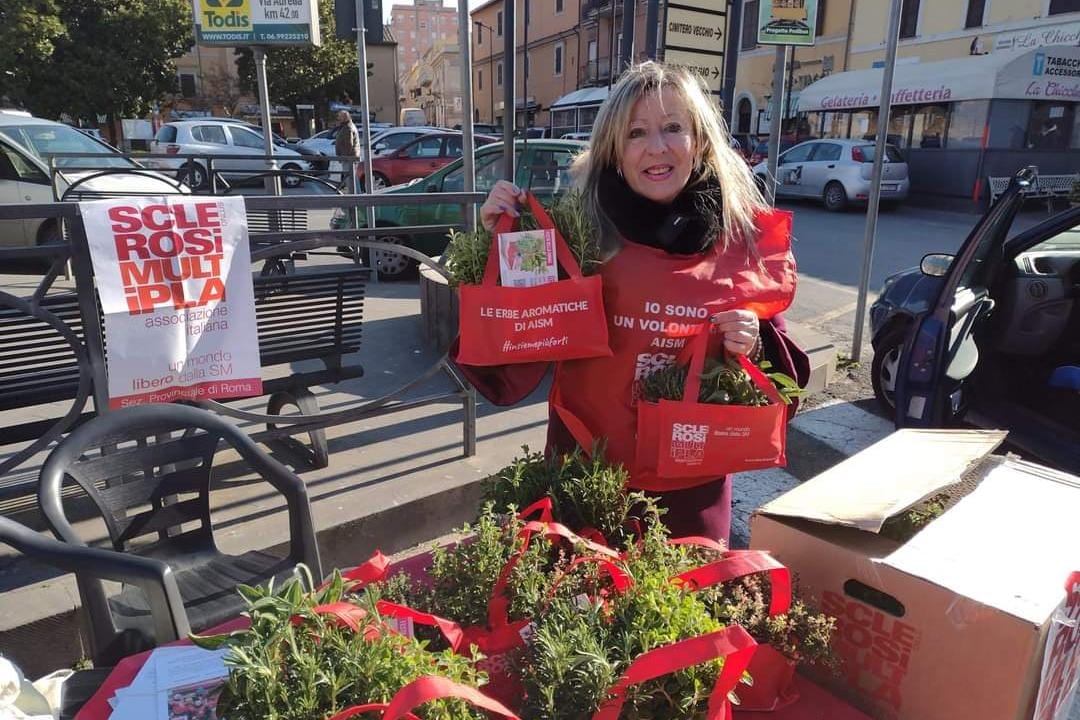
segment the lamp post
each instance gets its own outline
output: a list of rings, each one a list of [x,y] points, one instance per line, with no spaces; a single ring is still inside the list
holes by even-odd
[[[494,84],[495,80],[493,70],[494,41],[495,35],[494,29],[480,21],[474,19],[473,22],[478,28],[487,29],[489,33],[489,80],[490,102],[490,123],[495,124],[494,113]],[[478,30],[478,36],[482,38],[482,33]]]

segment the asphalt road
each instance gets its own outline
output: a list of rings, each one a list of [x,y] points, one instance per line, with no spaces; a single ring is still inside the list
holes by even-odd
[[[782,202],[781,207],[794,213],[793,243],[799,274],[799,284],[795,302],[787,314],[790,319],[821,331],[834,342],[843,356],[851,356],[859,280],[863,264],[866,215],[862,210],[834,213],[827,212],[819,205],[808,202]],[[871,275],[869,304],[880,289],[885,278],[892,273],[917,266],[925,254],[935,252],[956,252],[979,219],[979,215],[935,210],[913,206],[903,206],[894,211],[880,214],[875,241]],[[1046,210],[1035,207],[1020,214],[1013,228],[1027,228],[1047,218]],[[868,325],[864,335],[863,363],[870,363]]]

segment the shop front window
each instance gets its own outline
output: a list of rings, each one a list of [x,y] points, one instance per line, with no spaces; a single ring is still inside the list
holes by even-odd
[[[950,149],[969,149],[981,147],[989,109],[989,100],[976,100],[953,103],[948,124],[948,133],[945,146]]]
[[[912,117],[912,135],[910,147],[917,148],[943,148],[948,115],[948,107],[943,105],[915,106]]]
[[[1073,140],[1074,128],[1075,103],[1051,102],[1033,102],[1028,128],[1026,148],[1044,150],[1063,150],[1069,147]]]
[[[1070,145],[1070,149],[1080,149],[1080,112],[1075,112],[1075,105],[1074,108],[1074,118],[1073,127]]]
[[[575,131],[575,109],[551,110],[552,124],[552,138],[559,138],[568,133]]]
[[[850,136],[851,139],[865,140],[872,140],[876,137],[877,127],[877,111],[871,110],[864,110],[851,113]]]
[[[824,139],[828,138],[837,139],[842,139],[847,137],[848,127],[848,113],[827,112],[822,114],[820,137]]]
[[[887,137],[887,142],[901,149],[908,149],[908,140],[913,118],[913,108],[909,106],[894,108],[890,116]]]
[[[1032,105],[1031,101],[1017,100],[994,100],[991,105],[989,126],[990,130],[988,140],[988,147],[994,149],[1007,149],[1018,150],[1027,148],[1027,129]]]
[[[579,125],[578,130],[582,132],[591,130],[599,109],[598,105],[593,107],[583,108],[579,110]]]

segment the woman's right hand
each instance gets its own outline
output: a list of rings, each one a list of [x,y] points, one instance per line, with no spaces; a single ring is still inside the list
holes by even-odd
[[[493,187],[486,200],[480,208],[480,218],[482,226],[490,232],[494,230],[499,218],[503,213],[507,213],[512,217],[518,217],[520,213],[518,209],[525,201],[525,193],[510,181],[500,180]]]

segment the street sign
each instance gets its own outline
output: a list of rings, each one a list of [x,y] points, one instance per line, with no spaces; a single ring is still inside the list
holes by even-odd
[[[710,91],[714,93],[720,93],[723,84],[724,74],[724,59],[722,54],[715,55],[668,49],[665,52],[665,64],[684,67],[700,76],[708,86]]]
[[[764,45],[785,45],[814,46],[819,0],[760,0],[757,32],[757,43]],[[747,17],[746,21],[753,20]]]
[[[719,93],[723,85],[725,48],[727,33],[727,16],[725,11],[716,9],[723,6],[715,0],[678,0],[667,4],[663,38],[664,60],[668,64],[687,68],[701,77],[713,93]]]
[[[192,0],[194,16],[196,42],[200,45],[242,46],[249,45],[320,45],[318,11],[318,0]]]

